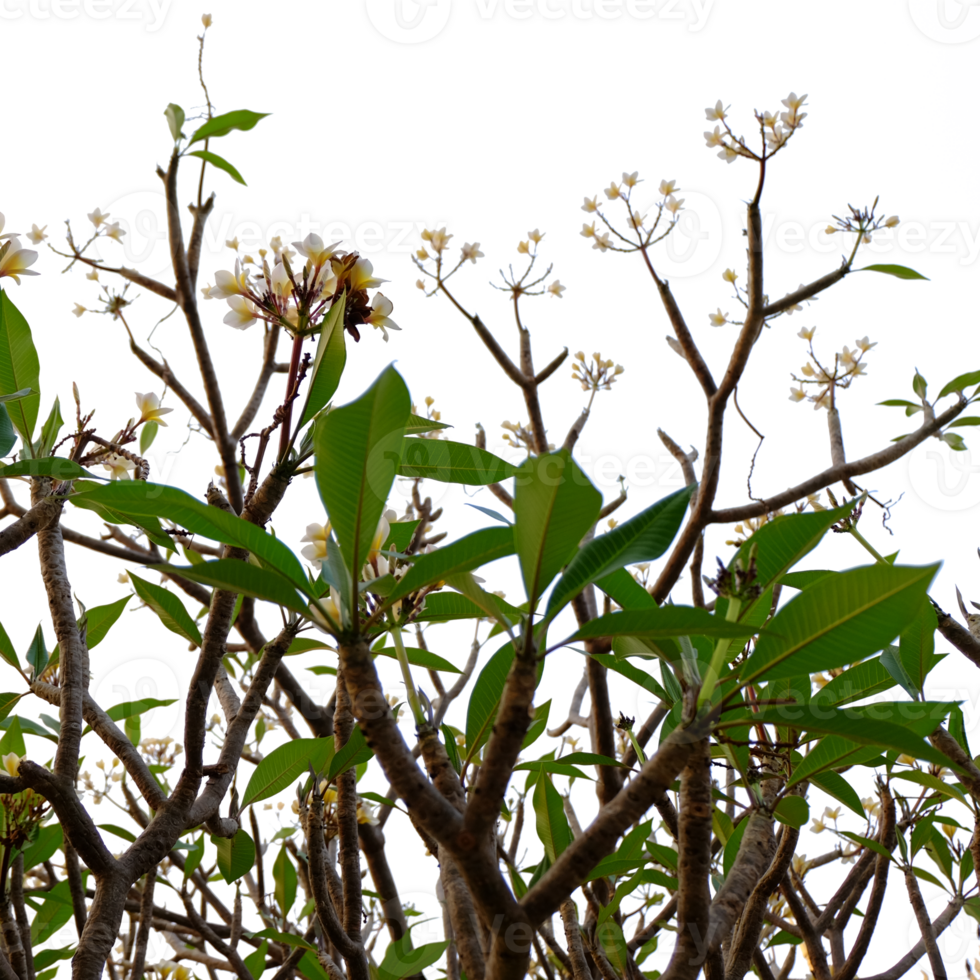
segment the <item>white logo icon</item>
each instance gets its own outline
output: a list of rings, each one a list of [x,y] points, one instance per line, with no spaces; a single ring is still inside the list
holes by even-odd
[[[655,268],[666,276],[696,276],[711,268],[721,251],[721,213],[713,200],[709,197],[696,191],[682,191],[681,196],[685,204],[673,232],[650,248],[650,257]],[[649,223],[657,216],[657,209],[655,204],[643,217],[644,230],[650,231]]]
[[[113,238],[96,238],[95,245],[106,264],[117,270],[125,265],[147,276],[153,276],[170,266],[170,248],[167,243],[167,202],[163,195],[153,191],[137,191],[111,203],[106,209],[113,221],[120,221],[126,232],[121,245]]]
[[[442,31],[448,21],[451,10],[451,0],[366,0],[367,15],[375,29],[386,38],[397,43],[412,44],[421,43],[432,39]]]
[[[966,510],[980,503],[980,431],[968,425],[952,431],[962,436],[967,446],[966,452],[956,453],[940,439],[932,438],[918,446],[909,458],[909,480],[914,491],[931,507],[941,510]]]
[[[940,43],[953,44],[965,43],[980,37],[980,0],[909,0],[909,11],[915,25],[925,36]]]
[[[144,698],[177,699],[166,708],[155,708],[143,715],[143,736],[147,738],[165,738],[174,726],[180,713],[180,686],[177,682],[177,675],[161,660],[153,660],[147,656],[118,666],[103,677],[95,691],[95,699],[103,709],[107,710],[123,701],[140,701]]]
[[[980,947],[977,943],[977,920],[972,918],[963,911],[950,923],[949,927],[938,939],[940,952],[946,965],[946,975],[950,977],[963,977],[967,976],[966,963],[967,957],[976,960],[980,951]],[[926,909],[930,919],[935,919],[949,904],[943,894],[926,902]],[[922,935],[919,931],[919,924],[913,919],[909,929],[909,947],[914,946]],[[918,965],[931,973],[932,969],[929,965],[929,953],[924,953]]]

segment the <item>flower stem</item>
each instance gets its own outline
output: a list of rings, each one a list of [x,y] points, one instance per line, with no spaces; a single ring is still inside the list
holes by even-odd
[[[427,720],[423,712],[413,680],[406,652],[402,642],[401,631],[399,627],[392,627],[391,634],[395,647],[397,657],[401,670],[407,693],[407,699],[417,727],[421,728],[425,725]]]
[[[298,374],[304,337],[299,331],[294,339],[285,392],[284,415],[281,427],[279,455],[279,462],[284,461],[291,441],[292,394]]]

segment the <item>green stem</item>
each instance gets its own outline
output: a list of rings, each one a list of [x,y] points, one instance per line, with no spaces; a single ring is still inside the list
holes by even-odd
[[[641,766],[645,764],[647,760],[642,748],[638,743],[631,728],[627,729],[627,734],[639,762]]]
[[[875,558],[877,562],[884,564],[889,564],[861,534],[856,527],[849,527],[849,533]]]
[[[423,712],[413,680],[406,652],[402,642],[401,631],[399,627],[392,627],[391,632],[396,651],[396,655],[400,666],[407,693],[407,699],[417,727],[421,728],[426,724],[427,720]]]
[[[710,699],[725,662],[731,642],[727,637],[719,639],[713,652],[711,661],[705,675],[698,697],[697,703],[699,707]],[[728,605],[726,615],[726,622],[737,622],[742,603],[741,599],[732,597],[728,599]]]

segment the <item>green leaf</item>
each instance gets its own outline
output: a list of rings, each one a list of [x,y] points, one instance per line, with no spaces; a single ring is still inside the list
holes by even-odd
[[[398,980],[415,975],[436,962],[444,953],[449,945],[448,941],[430,943],[414,949],[411,943],[411,935],[408,931],[402,938],[389,944],[377,971],[379,980]]]
[[[346,300],[346,291],[332,305],[322,322],[315,356],[313,362],[307,398],[300,420],[298,429],[302,429],[330,400],[337,390],[346,362],[345,332],[343,323]]]
[[[572,842],[572,836],[564,810],[561,796],[556,789],[547,773],[541,773],[535,784],[533,796],[533,806],[535,813],[537,834],[543,845],[546,857],[553,864],[559,856]]]
[[[454,426],[445,423],[413,414],[410,414],[405,429],[407,435],[417,435],[428,432],[451,428]]]
[[[48,664],[49,656],[43,637],[42,626],[39,624],[26,654],[25,659],[32,669],[32,678],[38,679]]]
[[[185,863],[183,873],[185,878],[190,877],[200,864],[204,854],[205,838],[202,833],[197,839],[188,846],[185,858]]]
[[[324,770],[333,753],[333,738],[329,737],[312,739],[294,739],[275,749],[262,759],[253,772],[246,787],[241,806],[241,810],[253,803],[267,799],[308,774],[310,766],[318,773]]]
[[[56,397],[48,417],[42,427],[40,440],[35,448],[35,456],[47,457],[54,447],[58,435],[64,424],[60,411],[60,398]]]
[[[714,637],[743,638],[754,632],[753,628],[719,619],[702,608],[683,606],[662,606],[654,609],[644,610],[625,610],[601,616],[588,622],[571,637],[572,641],[598,637],[630,636],[655,639],[659,638],[696,635]]]
[[[820,740],[815,747],[811,749],[802,762],[794,766],[793,773],[787,785],[791,787],[805,779],[812,779],[814,774],[834,768],[853,765],[858,765],[875,758],[881,753],[876,746],[865,746],[855,741],[834,735],[828,735]]]
[[[332,411],[317,424],[314,436],[317,486],[341,550],[348,573],[357,579],[368,554],[394,478],[403,436],[404,425],[410,410],[410,396],[403,380],[393,367],[389,367],[382,373],[369,390],[356,401]]]
[[[899,682],[884,666],[880,657],[876,657],[850,667],[827,684],[812,697],[815,702],[824,703],[837,707],[859,700],[892,688]]]
[[[227,173],[237,182],[245,186],[246,183],[241,175],[235,167],[228,160],[208,151],[198,150],[196,151],[190,151],[188,155],[200,158],[215,167]]]
[[[39,361],[28,324],[26,320],[4,290],[0,290],[0,395],[10,395],[30,388],[31,394],[9,403],[8,411],[13,424],[21,436],[26,447],[31,444],[40,404]]]
[[[804,705],[777,705],[763,706],[749,716],[754,723],[773,724],[808,732],[838,735],[853,742],[877,746],[880,751],[890,749],[942,765],[951,765],[950,760],[926,742],[914,729],[924,727],[931,732],[942,722],[952,705],[948,703],[922,702],[880,702],[861,708],[852,707],[842,710],[833,710],[822,706]],[[795,773],[793,783],[799,780]]]
[[[264,938],[273,941],[296,947],[300,947],[310,950],[314,950],[317,948],[301,936],[291,933],[278,931],[272,928],[268,928],[252,934],[254,938]]]
[[[891,852],[877,841],[846,831],[840,831],[841,835],[852,841],[861,845],[890,860],[892,859]]]
[[[450,576],[475,569],[515,553],[514,534],[511,528],[501,526],[479,530],[419,558],[404,576],[386,601],[386,606],[426,585],[443,580]]]
[[[810,781],[815,785],[832,797],[845,805],[863,819],[866,817],[860,797],[854,789],[841,774],[831,771],[827,771],[812,776]]]
[[[957,376],[945,385],[940,392],[938,397],[941,398],[955,392],[960,392],[967,388],[980,383],[980,371],[972,371]]]
[[[16,669],[20,670],[20,662],[12,642],[1,623],[0,624],[0,657]]]
[[[63,847],[63,830],[60,823],[54,822],[40,828],[35,838],[23,851],[25,873],[54,856]]]
[[[86,611],[85,616],[87,621],[86,636],[86,643],[89,651],[98,645],[105,637],[110,629],[120,617],[126,605],[133,596],[128,595],[112,603],[95,607]]]
[[[408,661],[412,665],[422,667],[426,669],[456,673],[458,674],[462,672],[449,661],[426,650],[412,647],[404,647]],[[377,655],[397,660],[397,653],[395,647],[386,647],[373,652]]]
[[[89,502],[100,504],[136,518],[165,518],[193,533],[203,535],[213,540],[245,549],[260,560],[265,568],[287,580],[302,591],[309,591],[309,581],[299,559],[271,533],[233,514],[207,504],[176,488],[142,481],[116,481],[95,488],[86,485],[80,496]]]
[[[16,715],[7,721],[5,734],[0,741],[0,755],[5,755],[12,752],[21,757],[27,756],[20,718]]]
[[[263,940],[259,947],[243,959],[244,964],[253,978],[261,976],[265,969],[269,946],[268,941]]]
[[[657,603],[649,593],[624,569],[620,569],[597,580],[595,584],[606,594],[624,609],[636,609],[657,608]]]
[[[255,846],[253,840],[245,830],[239,829],[233,838],[220,837],[212,835],[211,839],[217,849],[217,863],[218,869],[225,881],[230,884],[238,880],[243,876],[253,867],[255,859]]]
[[[45,893],[44,901],[36,913],[31,924],[31,944],[36,948],[45,942],[66,924],[73,914],[73,908],[69,882],[64,878]],[[87,878],[87,873],[82,874]]]
[[[164,112],[172,138],[176,142],[183,137],[182,129],[185,119],[185,112],[178,104],[170,103],[167,107]]]
[[[290,859],[285,842],[281,847],[278,855],[273,865],[273,874],[275,885],[275,897],[284,921],[288,916],[296,897],[298,878],[296,868]]]
[[[626,522],[595,538],[582,547],[568,565],[552,592],[547,606],[547,617],[551,618],[589,583],[596,581],[627,565],[655,560],[665,552],[674,538],[682,521],[695,486],[692,485],[665,497]]]
[[[16,442],[16,433],[8,411],[5,405],[0,402],[0,457],[8,455]]]
[[[332,780],[350,769],[367,761],[373,757],[373,751],[368,747],[363,733],[359,725],[355,725],[347,742],[330,760],[327,776],[328,780]]]
[[[925,398],[927,387],[927,381],[917,370],[913,378],[912,385],[914,393],[921,399]]]
[[[606,668],[620,674],[650,693],[656,698],[663,701],[669,705],[673,701],[653,677],[645,671],[611,654],[590,654],[592,658],[603,664]]]
[[[141,579],[130,572],[129,578],[139,598],[156,614],[167,629],[200,646],[202,641],[200,630],[178,597],[165,588]]]
[[[48,476],[60,481],[79,478],[94,479],[103,479],[88,471],[69,459],[56,457],[46,457],[35,459],[25,459],[0,468],[0,478],[9,478],[19,476]]]
[[[901,634],[899,649],[899,658],[912,687],[910,694],[913,698],[922,691],[927,675],[935,664],[935,632],[938,626],[937,616],[930,601],[924,600],[917,615]]]
[[[489,737],[510,668],[514,658],[514,651],[512,643],[508,642],[494,653],[481,670],[473,687],[467,710],[465,733],[466,759],[472,759]]]
[[[35,971],[39,971],[44,969],[59,961],[71,958],[74,954],[76,947],[70,946],[59,949],[46,949],[34,952],[33,958]]]
[[[949,424],[949,428],[960,427],[970,427],[980,425],[980,417],[976,416],[960,416]]]
[[[424,609],[415,619],[419,622],[447,622],[462,619],[483,618],[487,615],[476,603],[461,594],[454,592],[440,592],[426,596]]]
[[[468,485],[483,485],[498,483],[514,474],[515,467],[493,454],[472,445],[442,440],[406,437],[401,450],[401,459],[398,471],[400,476],[433,480]]]
[[[891,275],[901,279],[910,280],[914,280],[919,279],[929,281],[926,277],[905,266],[893,264],[874,264],[854,271],[872,271]]]
[[[627,977],[631,975],[630,971],[632,960],[622,928],[614,919],[608,918],[596,927],[596,935],[609,962],[612,966],[616,976]]]
[[[211,118],[196,130],[190,141],[191,145],[202,140],[221,137],[235,130],[246,131],[252,129],[258,121],[270,114],[266,113],[258,113],[247,110],[237,110]]]
[[[736,860],[743,836],[749,822],[747,818],[741,821],[736,828],[735,826],[724,843],[723,862],[723,875],[727,877]],[[716,813],[721,812],[716,810]]]
[[[122,702],[110,708],[106,713],[111,720],[119,721],[134,717],[154,709],[168,706],[175,703],[177,699],[167,699],[146,698],[136,701]]]
[[[164,563],[148,565],[151,569],[183,577],[202,584],[272,602],[302,614],[308,614],[308,606],[297,593],[294,586],[275,573],[255,566],[248,562],[235,559],[218,559],[191,566],[175,566]]]
[[[143,425],[140,435],[140,454],[145,455],[155,439],[159,429],[158,421],[150,420]]]
[[[0,395],[0,404],[4,404],[8,402],[15,401],[31,394],[32,389],[26,388],[19,391],[8,394]]]
[[[530,458],[515,474],[514,512],[515,516],[514,538],[526,592],[532,609],[549,584],[577,550],[579,543],[596,520],[602,501],[601,496],[566,450]]]
[[[104,830],[130,843],[136,842],[137,837],[132,832],[116,825],[106,823],[98,825],[100,830]]]
[[[965,451],[967,447],[962,437],[957,433],[946,431],[941,436],[942,440],[954,451]]]
[[[778,802],[774,812],[775,819],[789,826],[799,828],[805,825],[809,818],[809,806],[806,800],[799,796],[789,795],[781,798]]]
[[[770,680],[825,670],[858,661],[881,649],[905,628],[914,617],[939,566],[893,566],[877,564],[857,568],[821,579],[795,597],[773,617],[769,627],[761,636],[740,674],[741,684],[747,684],[764,675]]]
[[[948,799],[956,800],[969,808],[971,805],[961,790],[945,782],[938,777],[930,773],[917,770],[894,770],[891,778],[906,780],[931,790]]]
[[[5,693],[0,693],[0,720],[4,720],[23,695],[13,692],[7,692]]]

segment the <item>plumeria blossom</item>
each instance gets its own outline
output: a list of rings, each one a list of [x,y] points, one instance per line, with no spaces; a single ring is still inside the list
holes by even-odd
[[[444,251],[453,235],[446,232],[446,227],[436,230],[423,230],[421,236],[424,241],[430,242],[431,246],[436,253],[440,254]]]
[[[720,308],[717,308],[716,313],[709,314],[709,320],[712,326],[718,327],[722,326],[728,322],[727,320],[728,314],[721,312]]]
[[[566,286],[561,285],[560,280],[556,280],[547,287],[547,292],[559,298],[562,298],[562,293],[566,290]]]
[[[638,175],[638,170],[631,173],[624,172],[622,176],[622,182],[626,187],[631,188],[635,186],[639,182]]]
[[[530,249],[528,241],[523,241],[523,240],[518,243],[517,250],[519,254],[530,254]]]
[[[396,520],[397,514],[392,510],[387,510],[380,517],[367,559],[367,563],[364,567],[364,576],[365,582],[388,574],[389,566],[387,559],[380,554],[380,550],[390,535],[390,521]]]
[[[604,193],[609,200],[614,200],[620,197],[620,187],[613,181],[608,188],[604,189]]]
[[[336,589],[331,586],[329,596],[320,597],[319,602],[337,625],[342,625],[342,617],[340,611],[340,596]],[[310,621],[322,632],[333,635],[334,631],[327,620],[316,605],[312,603],[308,607]]]
[[[583,237],[590,238],[595,237],[596,233],[595,221],[590,224],[583,224],[580,234]]]
[[[834,391],[846,391],[857,381],[868,376],[870,364],[864,359],[866,354],[872,354],[882,345],[868,334],[854,338],[854,345],[843,344],[835,353],[830,366],[825,365],[817,355],[814,340],[821,335],[816,323],[799,328],[795,336],[806,344],[807,360],[795,371],[788,371],[789,379],[795,383],[787,389],[786,400],[795,405],[808,401],[812,411],[821,412],[834,406]]]
[[[627,368],[625,364],[621,364],[612,357],[603,357],[602,350],[595,350],[590,354],[586,354],[584,350],[577,350],[572,356],[572,362],[569,366],[569,379],[578,382],[579,391],[589,392],[612,391],[613,387],[626,372]]]
[[[371,804],[366,801],[358,800],[356,811],[357,821],[360,824],[368,824],[374,826],[378,826],[379,822],[373,811]]]
[[[480,242],[473,243],[465,243],[461,250],[461,261],[470,260],[474,265],[478,258],[484,257],[484,253],[480,249]]]
[[[723,272],[722,277],[725,281],[734,284],[737,278],[738,278],[738,274],[732,269],[728,268]]]
[[[93,212],[89,213],[87,216],[97,230],[101,225],[107,221],[110,215],[108,212],[104,213],[97,207]]]
[[[99,271],[97,268],[93,268],[86,274],[86,278],[92,281],[99,281]]]
[[[129,473],[135,468],[135,464],[130,460],[116,453],[110,453],[103,461],[103,467],[110,472],[110,480],[130,479]]]
[[[543,238],[545,233],[541,233],[537,228],[533,230],[528,232],[528,238],[536,244],[539,244]]]
[[[122,237],[127,233],[122,229],[119,222],[114,222],[107,225],[104,232],[105,236],[113,239],[118,242],[121,242]]]
[[[595,240],[593,244],[593,249],[597,249],[603,252],[612,246],[609,232],[606,232],[601,235],[595,235]]]
[[[323,525],[312,523],[306,527],[306,534],[299,540],[310,543],[301,550],[301,554],[313,565],[319,565],[327,556],[326,544],[330,531],[330,524]]]
[[[683,209],[682,206],[684,202],[684,199],[677,199],[674,195],[670,195],[667,200],[664,206],[671,214],[676,215],[679,211]]]
[[[324,317],[339,297],[344,296],[344,328],[356,344],[362,340],[361,328],[366,325],[380,332],[384,343],[390,342],[391,332],[403,329],[392,316],[396,305],[386,296],[380,299],[370,293],[390,281],[376,274],[373,260],[325,242],[321,236],[311,232],[301,241],[285,244],[278,234],[270,240],[271,252],[259,248],[258,257],[241,254],[241,242],[233,238],[224,243],[236,254],[231,269],[217,269],[213,282],[205,282],[200,294],[202,300],[223,300],[227,309],[221,319],[222,323],[233,330],[248,330],[260,321],[280,326],[295,336],[304,336],[318,332]]]
[[[173,408],[165,408],[160,406],[160,398],[154,393],[142,393],[136,392],[136,400],[141,414],[138,424],[150,421],[155,421],[160,425],[166,427],[167,423],[160,416],[173,412]]]
[[[723,146],[723,134],[722,134],[719,126],[715,126],[713,131],[705,131],[704,134],[706,144],[709,148]]]
[[[11,777],[17,778],[19,771],[19,766],[22,758],[12,752],[3,756],[1,761],[4,768]]]
[[[678,189],[676,180],[661,180],[659,187],[659,193],[665,197],[672,195]]]
[[[25,248],[19,234],[7,231],[7,214],[0,210],[0,279],[11,279],[17,286],[21,285],[21,280],[26,276],[38,276],[42,274],[31,268],[39,262],[42,254],[35,248]]]
[[[48,237],[45,232],[47,225],[39,227],[33,223],[31,231],[26,234],[29,240],[35,245],[39,244]]]
[[[588,213],[592,213],[598,210],[597,196],[592,198],[585,197],[583,205],[581,207],[582,210]]]
[[[82,305],[75,302],[72,312],[76,317],[80,318],[88,310]]]
[[[718,100],[714,106],[705,109],[706,118],[710,121],[717,120],[724,120],[726,117],[726,110],[721,100]]]

